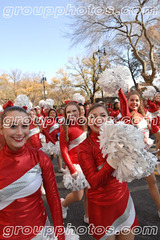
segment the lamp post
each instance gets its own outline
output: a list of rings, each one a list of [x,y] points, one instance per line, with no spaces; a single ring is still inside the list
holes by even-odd
[[[46,77],[42,76],[41,81],[41,82],[43,85],[43,96],[46,101],[46,94],[45,85],[45,81],[47,81]]]
[[[99,63],[99,74],[103,73],[102,72],[101,58],[104,56],[106,56],[106,53],[105,48],[101,49],[100,50],[99,46],[97,51],[93,53],[93,59],[95,59],[95,55],[97,55]],[[104,99],[103,90],[101,90],[102,96],[102,102]]]

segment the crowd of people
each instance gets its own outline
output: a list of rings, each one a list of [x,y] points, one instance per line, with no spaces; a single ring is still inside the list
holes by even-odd
[[[141,96],[138,92],[132,91],[125,95],[121,88],[118,94],[118,98],[111,104],[100,102],[95,104],[85,103],[80,103],[73,101],[67,101],[65,106],[55,109],[53,105],[47,106],[36,106],[28,111],[26,106],[22,107],[14,105],[10,100],[3,105],[3,112],[1,113],[0,136],[0,156],[1,154],[0,166],[0,239],[7,239],[9,234],[8,229],[12,227],[12,235],[10,239],[24,239],[28,240],[33,239],[56,239],[61,240],[66,239],[62,220],[67,218],[68,205],[83,200],[84,206],[84,222],[95,226],[102,226],[106,231],[100,234],[93,233],[94,239],[122,240],[134,240],[134,229],[138,226],[138,222],[133,201],[128,189],[126,182],[120,182],[113,176],[113,172],[117,169],[117,164],[109,159],[107,155],[104,157],[100,147],[99,136],[102,124],[110,119],[115,123],[122,121],[135,127],[143,134],[144,140],[146,150],[154,143],[149,137],[154,133],[156,140],[156,155],[158,160],[160,160],[160,91],[155,94],[153,101],[149,100],[143,103]],[[150,193],[157,207],[159,219],[160,217],[160,195],[154,172],[145,177],[148,184]],[[58,163],[58,172],[63,173],[63,185],[71,191],[64,199],[59,196],[54,169],[52,161],[56,156]],[[46,213],[41,195],[45,194],[50,207],[54,228],[52,228]],[[123,229],[128,226],[128,235]],[[48,227],[53,230],[48,232]],[[16,226],[20,226],[18,230]]]

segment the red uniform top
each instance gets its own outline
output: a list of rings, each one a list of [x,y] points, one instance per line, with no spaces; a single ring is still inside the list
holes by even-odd
[[[63,127],[61,130],[59,138],[60,144],[61,154],[64,161],[67,166],[68,167],[71,174],[75,173],[77,171],[74,166],[73,164],[79,164],[78,159],[78,146],[86,137],[86,132],[83,132],[83,128],[76,123],[73,125],[69,126],[68,133],[69,138],[69,142],[68,143],[65,139],[65,133]]]
[[[46,119],[44,123],[44,127],[50,136],[55,142],[59,140],[58,139],[57,135],[60,131],[60,129],[59,125],[56,120],[52,118],[47,118],[49,119]],[[46,140],[47,144],[49,141],[47,138]]]
[[[118,94],[119,96],[121,108],[122,120],[127,124],[131,124],[140,130],[144,135],[144,142],[149,145],[153,144],[152,143],[152,142],[149,138],[149,121],[150,121],[149,117],[144,118],[142,114],[137,111],[134,111],[135,113],[133,118],[132,115],[130,111],[128,106],[128,102],[122,90],[120,89]]]
[[[44,187],[45,187],[47,200],[50,208],[53,221],[55,228],[59,226],[63,226],[62,214],[60,201],[56,183],[55,175],[53,166],[50,159],[43,152],[29,147],[25,144],[23,147],[16,151],[11,151],[6,144],[0,152],[0,173],[0,192],[1,190],[0,199],[0,239],[6,239],[5,227],[10,226],[12,230],[12,235],[11,233],[10,239],[15,240],[29,240],[35,237],[41,229],[40,227],[45,225],[47,216],[46,212],[41,195],[40,187],[43,179]],[[24,228],[29,226],[29,230],[28,234],[25,234]],[[64,235],[60,235],[62,236],[58,236],[58,240],[64,240]]]
[[[111,109],[108,109],[109,116],[110,116],[114,118],[114,122],[115,122],[119,121],[122,117],[121,112],[119,109],[115,110]]]
[[[152,120],[151,125],[152,133],[155,133],[160,132],[160,102],[153,102],[148,99],[147,103],[149,106],[149,110],[152,114]]]
[[[106,158],[103,158],[101,151],[99,147],[100,143],[98,141],[98,135],[92,132],[89,138],[87,138],[84,142],[80,144],[79,148],[79,152],[78,156],[79,162],[85,176],[91,187],[91,188],[88,189],[88,198],[93,202],[96,204],[101,205],[107,205],[112,203],[116,203],[120,199],[127,193],[127,197],[128,195],[128,190],[127,183],[124,182],[120,183],[116,178],[111,175],[114,171],[114,169],[107,163]],[[96,213],[95,216],[96,218]]]
[[[27,144],[32,147],[38,149],[40,149],[42,146],[39,135],[40,134],[40,130],[38,126],[32,122],[29,127],[30,128],[29,137],[27,141]]]
[[[27,144],[30,146],[34,148],[39,149],[42,147],[41,141],[39,136],[40,134],[40,129],[37,125],[32,122],[31,121],[29,128],[30,128],[29,137],[27,141]],[[50,141],[54,144],[55,144],[55,140],[53,139],[52,138],[49,134],[46,129],[41,126],[42,130],[42,133],[45,135],[46,139],[46,140]]]

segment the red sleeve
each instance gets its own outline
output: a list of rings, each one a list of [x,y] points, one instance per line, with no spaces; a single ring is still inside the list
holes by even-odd
[[[119,89],[118,96],[119,94],[120,104],[120,105],[122,117],[131,117],[131,114],[129,110],[128,103],[127,99],[126,98],[122,89]]]
[[[54,144],[55,144],[55,140],[50,136],[46,129],[44,129],[41,125],[42,129],[42,132],[48,140],[52,142]]]
[[[153,112],[157,111],[157,107],[156,104],[149,99],[147,100],[147,104],[149,107],[149,111]]]
[[[39,151],[40,164],[42,172],[42,175],[45,191],[46,189],[46,193],[47,201],[49,205],[54,225],[55,233],[57,236],[59,230],[61,229],[63,232],[63,222],[61,205],[58,191],[56,181],[56,179],[53,166],[51,161],[48,156],[41,151]],[[58,236],[58,240],[63,240],[65,239],[64,234],[59,234]]]
[[[92,154],[88,146],[86,145],[82,147],[80,144],[78,157],[80,165],[85,176],[91,187],[91,188],[96,189],[103,186],[104,185],[106,185],[108,179],[114,171],[115,169],[110,166],[106,161],[103,167],[98,171],[95,162],[96,160]]]
[[[60,135],[59,138],[60,148],[62,157],[65,163],[69,169],[70,173],[72,174],[76,172],[77,171],[74,166],[70,158],[68,150],[68,143],[65,139],[65,136],[64,129],[61,129]]]
[[[112,108],[109,108],[107,109],[109,116],[112,114],[113,110]]]

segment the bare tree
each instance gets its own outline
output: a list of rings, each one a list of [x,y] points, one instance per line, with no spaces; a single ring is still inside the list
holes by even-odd
[[[94,100],[95,93],[99,91],[100,89],[99,84],[98,86],[99,72],[99,63],[97,58],[89,57],[91,58],[84,58],[81,60],[77,57],[75,61],[72,59],[70,59],[68,68],[71,70],[72,70],[71,77],[72,75],[72,86],[83,90],[90,99],[93,104]],[[102,71],[106,69],[105,68],[109,66],[109,63],[107,59],[104,59],[102,62]]]
[[[14,94],[16,98],[17,95],[17,88],[18,82],[22,80],[22,74],[21,70],[17,69],[13,69],[15,70],[11,70],[10,74],[7,75],[9,75],[9,79],[13,82],[14,86]]]
[[[82,42],[82,40],[88,40],[88,46],[96,44],[99,42],[103,42],[106,46],[111,44],[115,46],[115,48],[123,48],[123,50],[126,50],[126,43],[128,43],[132,52],[134,56],[138,61],[141,67],[141,75],[146,83],[147,85],[151,85],[157,74],[156,49],[160,42],[160,40],[156,38],[157,42],[152,37],[149,33],[149,29],[156,24],[157,24],[160,19],[159,11],[158,11],[160,0],[135,0],[131,1],[125,0],[112,1],[108,0],[76,0],[76,5],[77,9],[83,8],[84,13],[75,15],[73,21],[72,27],[73,31],[71,35],[74,43]],[[121,43],[119,45],[115,45],[117,39],[121,39]],[[145,54],[142,54],[143,50]]]

